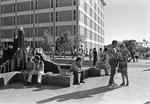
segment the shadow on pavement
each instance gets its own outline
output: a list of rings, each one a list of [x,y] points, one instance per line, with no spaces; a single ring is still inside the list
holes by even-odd
[[[80,91],[69,93],[60,95],[50,98],[43,100],[39,100],[41,101],[35,102],[38,104],[50,102],[56,100],[58,101],[56,102],[61,102],[72,99],[79,99],[91,97],[94,95],[107,92],[107,91],[111,91],[115,89],[122,88],[120,86],[114,87],[109,88],[108,86],[101,86],[103,87],[99,87],[97,88],[91,89]]]
[[[144,69],[146,70],[142,70],[145,71],[150,71],[150,69]]]
[[[150,101],[146,102],[143,104],[150,104]]]
[[[41,91],[46,89],[55,90],[65,88],[67,87],[55,86],[50,86],[46,85],[48,86],[44,85],[41,85],[41,87],[36,87],[39,85],[33,84],[29,86],[24,86],[24,84],[22,83],[15,83],[6,85],[0,87],[0,90],[4,90],[13,89],[23,89],[34,88],[38,88],[31,91]]]

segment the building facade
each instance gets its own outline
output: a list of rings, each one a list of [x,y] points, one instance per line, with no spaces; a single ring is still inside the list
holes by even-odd
[[[0,26],[1,32],[0,31],[1,44],[6,46],[12,43],[14,34],[17,33],[17,28],[23,27],[25,32],[25,37],[27,41],[31,44],[33,40],[36,43],[32,45],[35,46],[38,44],[41,39],[40,37],[43,37],[43,31],[48,30],[53,37],[53,40],[56,40],[57,36],[67,31],[67,30],[71,32],[72,36],[77,35],[75,34],[80,33],[85,36],[86,40],[87,41],[83,44],[84,48],[103,47],[104,43],[104,7],[106,4],[104,0],[0,0],[1,8],[0,14],[1,18],[0,22],[1,22]]]

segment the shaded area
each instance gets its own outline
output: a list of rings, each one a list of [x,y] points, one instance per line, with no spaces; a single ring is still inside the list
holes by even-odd
[[[50,98],[43,100],[39,100],[41,101],[35,102],[38,104],[50,102],[56,100],[58,101],[56,102],[61,102],[72,99],[81,99],[90,97],[94,97],[92,96],[94,95],[107,92],[107,91],[111,91],[115,89],[120,88],[119,86],[117,87],[113,87],[109,88],[108,86],[102,86],[100,87],[91,89],[79,91],[74,92],[60,95]]]
[[[150,69],[144,69],[146,70],[142,70],[145,71],[150,71]]]
[[[22,83],[15,83],[6,85],[0,87],[0,90],[4,90],[13,89],[25,89],[34,88],[38,88],[31,91],[40,91],[48,89],[51,90],[56,90],[65,88],[67,87],[53,86],[48,86],[42,85],[41,87],[37,87],[37,84],[33,84],[29,86],[24,86],[24,84]]]
[[[150,101],[146,102],[143,104],[150,104]]]

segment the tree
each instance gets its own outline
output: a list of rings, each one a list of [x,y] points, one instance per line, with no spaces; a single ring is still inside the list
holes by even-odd
[[[130,52],[137,48],[137,44],[136,40],[123,40],[123,42],[127,48]]]
[[[51,45],[53,44],[53,40],[51,39],[53,39],[52,35],[48,32],[49,31],[45,29],[44,33],[43,31],[43,36],[44,40],[43,43],[45,46],[49,48],[49,52],[51,49]]]
[[[78,51],[78,50],[81,45],[81,44],[85,42],[85,38],[84,35],[82,35],[78,33],[78,34],[75,35],[74,40],[74,45],[77,49],[77,53]]]
[[[71,35],[70,31],[67,30],[67,31],[62,34],[59,35],[56,41],[57,45],[58,45],[59,49],[64,51],[64,58],[65,56],[65,52],[67,47],[69,47],[72,43],[69,37]]]

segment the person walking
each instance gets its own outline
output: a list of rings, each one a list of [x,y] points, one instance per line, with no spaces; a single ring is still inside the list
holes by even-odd
[[[124,44],[123,44],[120,46],[121,50],[119,56],[119,63],[118,72],[120,72],[122,77],[122,83],[119,85],[121,86],[125,85],[125,78],[126,80],[126,86],[130,85],[129,84],[128,76],[127,67],[128,69],[127,64],[127,58],[129,54],[129,53]]]
[[[116,85],[114,82],[114,76],[116,72],[116,67],[118,56],[117,50],[118,52],[117,47],[117,42],[118,41],[114,40],[112,42],[112,47],[110,51],[110,57],[109,62],[111,69],[110,77],[109,81],[108,86],[115,85]]]
[[[94,67],[97,61],[97,52],[95,47],[93,50],[93,65]]]

